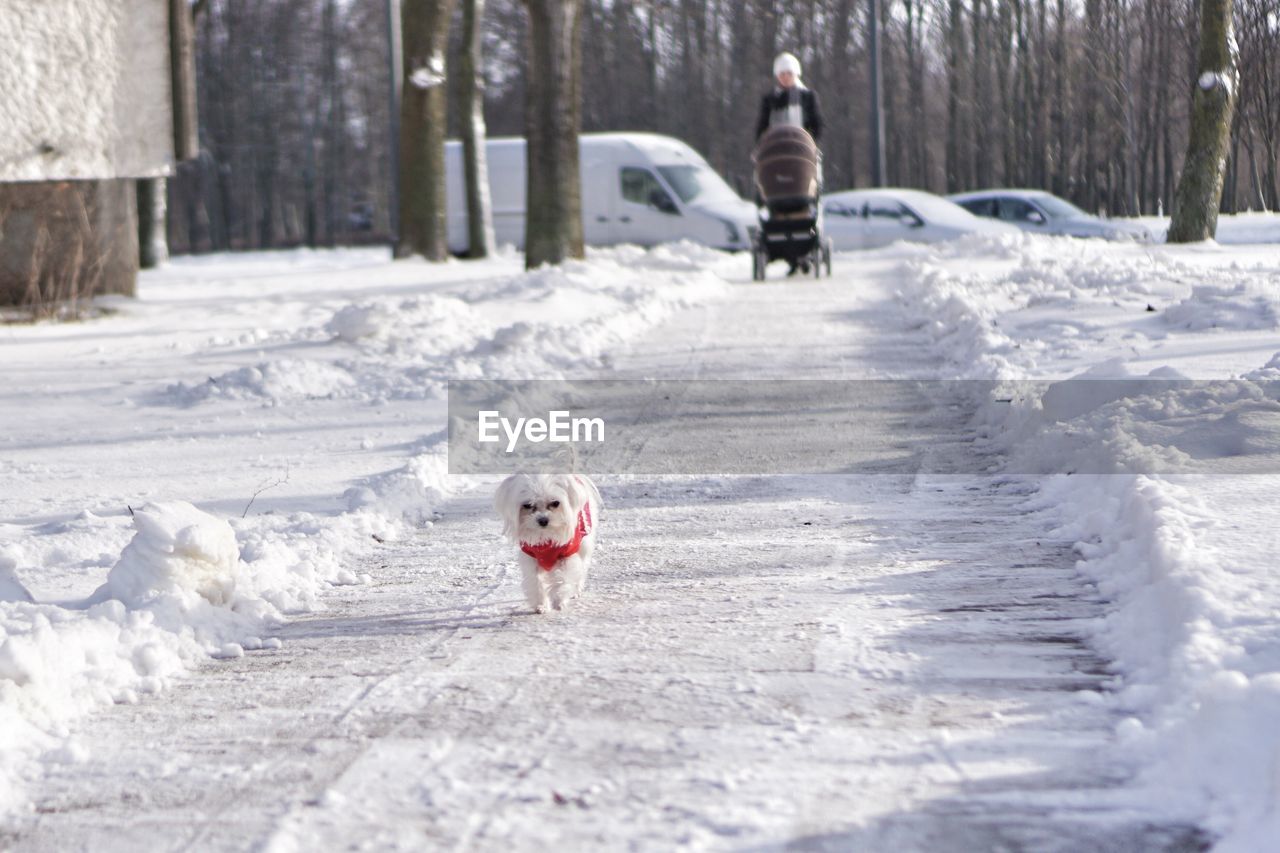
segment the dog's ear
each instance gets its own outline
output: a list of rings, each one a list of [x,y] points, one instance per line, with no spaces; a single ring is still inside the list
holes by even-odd
[[[602,503],[599,492],[594,483],[586,475],[573,474],[568,476],[568,491],[576,509],[580,509],[586,503],[591,503],[593,513],[598,515],[602,507]]]
[[[499,486],[495,493],[494,500],[494,509],[502,519],[504,525],[503,532],[505,536],[514,536],[518,533],[519,519],[520,490],[523,484],[523,474],[513,474],[505,479]]]

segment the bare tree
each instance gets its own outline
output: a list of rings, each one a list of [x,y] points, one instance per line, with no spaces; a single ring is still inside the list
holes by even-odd
[[[463,114],[461,126],[468,218],[469,258],[484,258],[492,253],[495,242],[486,154],[486,130],[484,120],[484,84],[482,58],[484,0],[462,0],[462,39],[460,100]]]
[[[166,236],[167,181],[163,178],[145,178],[136,180],[136,203],[138,219],[138,238],[140,268],[147,269],[157,267],[168,259],[168,244]]]
[[[402,8],[402,26],[404,45],[404,82],[401,101],[400,188],[400,233],[395,256],[402,257],[417,253],[430,260],[444,260],[448,257],[444,149],[447,101],[446,74],[446,47],[453,0],[404,0]]]
[[[578,139],[581,120],[581,58],[582,0],[526,0],[528,15],[529,54],[525,117],[527,165],[525,262],[527,268],[584,257]]]
[[[1218,210],[1222,195],[1226,160],[1238,79],[1236,61],[1232,48],[1232,0],[1201,0],[1201,13],[1199,59],[1187,153],[1178,186],[1169,237],[1169,242],[1191,242],[1211,239],[1216,232]]]
[[[885,95],[886,173],[891,182],[937,191],[971,189],[984,182],[1047,188],[1083,206],[1118,213],[1170,211],[1189,136],[1193,91],[1177,81],[1197,75],[1198,0],[880,0]],[[174,252],[377,241],[390,229],[391,147],[386,92],[387,29],[381,5],[330,0],[210,0],[197,35],[202,154],[170,180],[170,237]],[[581,130],[653,131],[681,137],[695,148],[743,194],[750,192],[751,121],[773,57],[779,50],[799,51],[806,79],[827,103],[826,180],[831,190],[870,184],[869,42],[861,0],[576,0],[589,67],[581,82]],[[1240,67],[1222,209],[1278,205],[1280,197],[1280,0],[1234,0]],[[487,133],[524,135],[528,118],[564,124],[545,104],[528,117],[534,87],[555,88],[544,67],[531,74],[533,13],[559,7],[548,0],[485,0],[483,21],[484,116]],[[452,75],[450,125],[461,139],[467,132],[466,73]],[[470,39],[454,26],[447,54],[452,67],[461,68]]]

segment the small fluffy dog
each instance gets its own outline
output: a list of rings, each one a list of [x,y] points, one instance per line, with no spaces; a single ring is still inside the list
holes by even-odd
[[[530,606],[541,614],[551,608],[560,610],[579,595],[585,582],[596,539],[596,529],[602,504],[599,491],[589,478],[578,474],[537,474],[517,473],[504,480],[495,494],[495,509],[504,521],[504,533],[519,545],[524,591]]]

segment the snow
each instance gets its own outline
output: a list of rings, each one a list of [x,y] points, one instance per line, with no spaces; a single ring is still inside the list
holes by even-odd
[[[953,374],[1008,380],[1060,378],[1056,383],[1006,383],[1010,401],[984,407],[986,441],[1003,452],[1010,472],[1038,474],[1038,494],[1028,504],[1054,534],[1077,540],[1078,569],[1110,604],[1093,640],[1120,676],[1109,700],[1126,718],[1116,727],[1120,750],[1140,771],[1139,794],[1173,814],[1198,821],[1220,838],[1220,850],[1259,850],[1268,847],[1280,826],[1273,771],[1280,759],[1280,732],[1273,725],[1280,679],[1280,636],[1275,618],[1280,589],[1274,582],[1276,477],[1280,472],[1280,356],[1275,317],[1280,303],[1280,259],[1273,250],[1247,252],[1188,247],[1100,252],[1082,245],[1051,260],[1030,243],[1016,261],[950,277],[936,257],[915,261],[906,296],[941,316],[924,327]],[[1059,377],[1088,365],[1068,382]]]
[[[0,328],[8,382],[0,392],[0,472],[12,486],[0,496],[0,794],[18,840],[88,846],[109,826],[120,850],[170,831],[189,845],[311,850],[321,845],[579,847],[610,839],[657,848],[828,844],[852,849],[1027,848],[1197,844],[1202,826],[1223,850],[1264,850],[1280,827],[1273,772],[1280,759],[1280,580],[1274,570],[1276,477],[1280,475],[1280,259],[1272,246],[1231,245],[1153,246],[1011,234],[837,256],[833,280],[748,284],[748,261],[690,245],[594,251],[586,261],[526,272],[510,250],[483,262],[391,262],[383,251],[286,252],[182,259],[144,277],[139,300],[106,300],[116,313],[82,324]],[[447,474],[445,392],[448,379],[601,377],[974,379],[973,422],[948,425],[929,453],[984,454],[993,476],[670,478],[607,481],[600,564],[579,609],[544,619],[517,615],[518,582],[483,480]],[[81,809],[91,785],[122,794]],[[162,776],[172,802],[146,787]]]
[[[28,602],[32,600],[30,593],[16,576],[15,571],[19,560],[8,549],[0,551],[0,602]]]
[[[1222,71],[1206,71],[1201,74],[1197,81],[1199,88],[1203,91],[1208,92],[1218,86],[1222,87],[1227,98],[1231,98],[1235,87],[1235,73],[1229,70]]]
[[[444,56],[437,52],[432,54],[426,65],[414,69],[410,75],[410,83],[418,89],[428,89],[442,84],[446,81]]]
[[[469,482],[447,475],[443,432],[446,380],[465,375],[555,376],[598,363],[608,350],[679,309],[722,294],[725,284],[712,270],[726,258],[690,244],[647,251],[631,247],[594,253],[590,260],[526,273],[510,251],[486,262],[432,267],[418,261],[392,263],[384,250],[304,251],[183,259],[142,277],[139,300],[105,300],[116,314],[79,325],[9,326],[0,331],[9,382],[1,393],[0,469],[9,484],[0,505],[0,685],[0,809],[14,809],[23,801],[15,780],[35,755],[74,752],[67,725],[94,709],[164,690],[203,661],[232,659],[280,645],[271,635],[293,614],[318,611],[327,589],[370,582],[349,568],[353,557],[431,522],[435,508]]]
[[[1245,213],[1220,215],[1215,238],[1217,243],[1224,245],[1280,243],[1280,214],[1273,212],[1249,212]],[[1142,216],[1128,221],[1138,222],[1146,227],[1161,240],[1166,238],[1171,219],[1166,216]]]
[[[189,606],[201,600],[215,606],[229,604],[234,596],[239,567],[239,550],[234,530],[227,522],[203,512],[185,501],[146,505],[132,514],[136,533],[109,574],[99,597],[117,599],[132,608],[145,607],[161,596],[173,596],[181,606]]]
[[[168,8],[164,0],[12,0],[0,18],[0,79],[5,80],[5,97],[0,100],[0,182],[157,176],[167,174],[173,165],[170,84]]]

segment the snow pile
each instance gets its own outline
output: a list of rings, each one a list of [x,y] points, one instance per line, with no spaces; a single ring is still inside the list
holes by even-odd
[[[14,710],[32,724],[53,735],[66,720],[106,703],[136,701],[136,694],[158,692],[169,678],[208,656],[235,652],[279,616],[278,611],[236,584],[252,568],[242,563],[236,534],[227,523],[182,502],[152,504],[135,511],[135,535],[110,572],[106,583],[83,604],[62,606],[21,602],[0,607],[0,710]]]
[[[1029,505],[1055,533],[1077,541],[1078,569],[1109,604],[1093,640],[1121,676],[1111,700],[1125,716],[1116,728],[1117,744],[1137,769],[1140,793],[1179,820],[1196,820],[1221,838],[1219,850],[1265,850],[1280,833],[1276,769],[1280,763],[1280,640],[1280,580],[1272,570],[1277,542],[1242,541],[1234,531],[1245,517],[1274,511],[1275,479],[1280,467],[1280,352],[1259,369],[1236,369],[1237,377],[1193,382],[1174,367],[1143,370],[1131,361],[1139,345],[1153,344],[1169,355],[1201,352],[1200,334],[1234,334],[1237,351],[1250,358],[1253,331],[1275,329],[1275,266],[1198,270],[1190,256],[1132,258],[1125,269],[1080,264],[1093,250],[1068,247],[1060,259],[1048,260],[1030,247],[1026,257],[1000,268],[955,274],[934,255],[910,261],[901,299],[910,322],[927,334],[948,375],[1002,380],[977,418],[986,446],[1004,453],[1007,473],[1036,475],[1039,489]],[[1168,300],[1162,329],[1137,335],[1137,304]],[[1033,381],[1037,376],[1060,374],[1084,357],[1091,366],[1067,381]],[[1187,339],[1170,341],[1170,328]]]
[[[352,512],[371,513],[401,520],[420,527],[429,522],[435,508],[454,492],[473,481],[462,475],[450,475],[448,471],[448,456],[447,433],[441,432],[425,440],[425,449],[410,459],[404,467],[370,477],[347,491],[345,497]],[[393,530],[386,535],[395,535]]]
[[[1194,287],[1190,296],[1165,310],[1164,319],[1170,324],[1187,330],[1222,329],[1270,330],[1280,328],[1280,276],[1269,280],[1250,279],[1231,285],[1206,285]]]
[[[1246,373],[1243,378],[1258,381],[1273,381],[1280,380],[1280,352],[1278,352],[1261,368]]]
[[[909,306],[909,316],[923,318],[923,323],[914,326],[926,333],[931,342],[933,353],[948,365],[955,378],[1012,378],[1019,375],[1017,345],[996,325],[995,318],[1005,311],[1016,310],[1020,302],[1016,286],[1009,282],[983,288],[984,281],[980,276],[959,274],[935,263],[917,262],[910,265],[899,298]]]
[[[987,431],[983,445],[1006,454],[1006,469],[1018,473],[1118,474],[1127,473],[1160,474],[1185,473],[1217,474],[1280,473],[1280,382],[1246,378],[1236,380],[1192,381],[1166,368],[1141,377],[1105,378],[1088,374],[1046,385],[1021,383],[1011,386],[1009,403],[988,403],[980,417]]]
[[[74,742],[67,740],[63,726],[68,720],[108,703],[137,701],[138,694],[159,690],[165,679],[184,668],[184,658],[202,654],[190,640],[156,627],[152,613],[128,611],[121,603],[111,600],[82,611],[49,605],[0,603],[0,808],[13,807],[21,796],[17,781],[22,763],[33,755],[52,750],[47,759],[58,760],[75,752]]]
[[[189,406],[214,398],[233,400],[261,399],[268,405],[306,399],[330,398],[351,389],[356,384],[351,375],[340,367],[318,360],[285,359],[233,370],[194,385],[180,382],[168,387],[164,393],[172,402]]]
[[[1215,329],[1232,332],[1273,331],[1280,315],[1280,267],[1270,253],[1257,253],[1257,260],[1222,263],[1221,250],[1180,252],[1140,246],[1117,246],[1100,241],[1024,238],[1014,257],[990,255],[984,245],[953,244],[929,247],[904,264],[898,296],[910,324],[927,333],[935,356],[946,364],[951,378],[1011,379],[1073,372],[1116,354],[1131,358],[1136,348],[1150,344],[1153,349],[1172,333]]]
[[[631,246],[593,251],[587,261],[574,261],[468,287],[466,293],[455,297],[436,294],[416,299],[367,301],[340,308],[324,326],[336,343],[354,345],[358,355],[344,363],[356,378],[357,393],[366,399],[415,398],[433,390],[438,393],[448,379],[511,378],[557,378],[597,367],[608,350],[646,331],[676,311],[724,294],[728,284],[715,270],[728,270],[737,259],[692,243],[679,243],[646,250]],[[386,371],[388,360],[395,360],[397,371]]]
[[[981,241],[965,240],[931,247],[905,264],[898,297],[913,325],[928,334],[935,356],[947,365],[949,378],[984,379],[1015,379],[1028,375],[1041,361],[1052,361],[1078,346],[1083,325],[1064,322],[1060,311],[1090,300],[1123,301],[1142,311],[1159,283],[1187,274],[1181,266],[1169,260],[1143,257],[1139,265],[1097,241],[1033,238],[1015,235]],[[1045,318],[1035,335],[1018,334],[1005,318],[1029,310]],[[957,271],[957,260],[967,260],[964,273]],[[1008,252],[991,252],[1003,246]]]
[[[160,596],[171,595],[188,605],[198,598],[214,605],[228,605],[233,598],[239,569],[239,550],[234,532],[227,522],[208,515],[185,501],[145,506],[136,512],[134,519],[137,533],[110,572],[102,594],[117,599],[134,608],[147,606]]]
[[[381,297],[340,305],[318,326],[296,330],[291,342],[318,348],[317,358],[283,358],[226,371],[199,383],[177,382],[164,390],[157,402],[189,407],[213,400],[260,400],[269,406],[305,399],[347,399],[365,403],[439,398],[448,379],[505,378],[555,378],[597,367],[608,350],[652,327],[676,311],[724,294],[728,285],[721,274],[741,264],[734,257],[688,242],[647,249],[627,246],[592,251],[588,260],[467,283],[456,292],[407,297]]]
[[[17,577],[16,572],[18,561],[17,557],[6,548],[0,550],[0,603],[9,602],[29,602],[33,600],[30,593]]]

